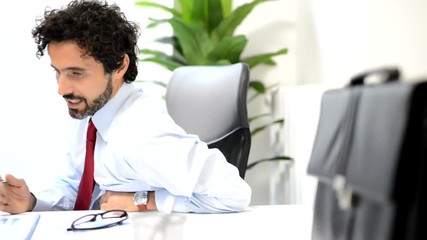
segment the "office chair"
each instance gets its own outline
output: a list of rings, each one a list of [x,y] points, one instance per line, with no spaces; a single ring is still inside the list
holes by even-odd
[[[209,148],[217,148],[224,154],[228,162],[234,165],[238,168],[240,176],[244,179],[251,143],[251,138],[247,114],[247,96],[249,77],[249,69],[247,65],[243,63],[237,63],[232,65],[222,66],[185,66],[175,69],[168,84],[166,92],[166,102],[168,111],[177,124],[183,128],[188,133],[198,135],[201,140],[207,143]]]

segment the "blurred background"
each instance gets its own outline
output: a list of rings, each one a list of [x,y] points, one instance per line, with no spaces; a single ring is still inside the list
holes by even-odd
[[[249,106],[249,112],[257,111],[261,108],[267,108],[274,116],[284,118],[286,122],[282,128],[273,127],[254,138],[249,162],[274,153],[287,154],[295,159],[291,162],[269,162],[260,164],[247,171],[245,179],[253,189],[252,204],[302,204],[312,207],[316,181],[305,173],[317,127],[321,95],[327,89],[343,87],[352,76],[367,69],[393,65],[401,68],[405,81],[427,78],[427,29],[423,25],[427,20],[427,2],[419,0],[406,1],[400,0],[349,0],[345,1],[333,0],[318,1],[308,0],[279,0],[265,2],[256,7],[239,27],[237,31],[246,35],[250,39],[244,55],[267,51],[273,51],[284,47],[288,48],[288,54],[275,58],[277,66],[261,66],[251,71],[252,78],[261,78],[268,84],[281,83],[279,87],[259,103]],[[0,40],[1,65],[0,86],[0,174],[11,173],[26,179],[31,188],[42,188],[58,161],[58,155],[66,146],[59,144],[60,139],[66,139],[68,134],[66,130],[69,118],[64,101],[58,94],[54,73],[50,66],[49,56],[37,60],[35,43],[31,35],[37,17],[42,15],[46,7],[57,8],[67,4],[65,0],[18,1],[5,1],[0,10],[0,29],[2,33]],[[163,12],[135,6],[135,0],[115,0],[108,3],[115,2],[123,9],[128,19],[141,25],[142,33],[139,46],[165,47],[153,42],[156,38],[172,32],[167,26],[148,31],[145,27],[149,17],[163,18]],[[139,79],[157,79],[167,82],[172,72],[152,63],[140,63]],[[137,83],[153,94],[162,95],[165,89],[153,84]],[[252,1],[234,0],[232,5],[236,7]],[[173,0],[157,1],[172,6]]]

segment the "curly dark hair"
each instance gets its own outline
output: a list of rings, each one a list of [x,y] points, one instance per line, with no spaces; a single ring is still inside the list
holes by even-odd
[[[70,40],[75,41],[80,48],[85,50],[84,55],[92,56],[94,59],[102,64],[106,73],[110,74],[117,69],[123,64],[124,54],[128,54],[130,61],[129,66],[124,78],[127,83],[134,81],[138,73],[137,64],[137,42],[139,35],[139,28],[135,23],[128,21],[123,13],[116,4],[109,5],[105,2],[90,0],[74,0],[68,4],[65,8],[52,10],[46,9],[43,17],[37,20],[37,26],[31,31],[38,50],[36,54],[39,58],[44,55],[44,51],[50,42],[55,41],[59,42]]]

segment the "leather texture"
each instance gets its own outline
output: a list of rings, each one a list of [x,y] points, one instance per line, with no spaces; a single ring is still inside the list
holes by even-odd
[[[320,115],[317,132],[308,168],[308,173],[318,178],[318,184],[314,210],[312,240],[350,240],[426,239],[426,232],[421,224],[426,215],[422,202],[426,202],[426,171],[427,151],[426,139],[427,81],[412,82],[400,81],[397,69],[380,69],[366,72],[353,78],[349,87],[326,91],[322,98]],[[379,84],[364,84],[364,79],[378,73],[387,74],[386,79]]]
[[[175,69],[167,86],[166,97],[167,108],[169,113],[176,123],[189,133],[198,135],[201,140],[207,143],[210,148],[218,148],[225,156],[228,162],[234,165],[238,168],[240,176],[244,179],[251,143],[251,138],[247,113],[247,95],[249,80],[249,69],[247,64],[240,63],[223,66],[186,66]]]

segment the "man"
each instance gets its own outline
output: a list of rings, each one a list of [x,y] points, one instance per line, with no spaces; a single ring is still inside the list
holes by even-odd
[[[136,88],[131,84],[137,76],[137,58],[136,54],[138,33],[138,27],[127,20],[117,6],[95,1],[86,1],[74,0],[66,8],[48,11],[33,30],[33,36],[38,47],[37,56],[42,57],[46,50],[51,60],[51,65],[55,72],[58,85],[58,93],[64,97],[71,117],[76,119],[74,134],[67,157],[67,169],[52,186],[47,187],[46,191],[33,195],[23,179],[19,179],[9,174],[5,176],[6,184],[0,184],[0,211],[15,213],[40,210],[123,209],[128,211],[163,210],[168,207],[166,199],[174,198],[173,212],[202,212],[206,213],[240,211],[247,207],[250,201],[251,191],[248,185],[240,178],[237,168],[227,162],[221,152],[216,149],[208,149],[206,144],[200,141],[197,136],[187,134],[168,116],[163,99],[149,97],[141,90]],[[89,126],[94,136],[88,138],[95,146],[91,151],[86,143],[86,132]],[[84,191],[89,192],[89,201],[83,204],[79,203]],[[85,183],[86,175],[91,177]]]

